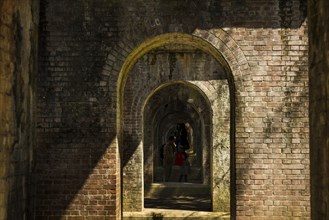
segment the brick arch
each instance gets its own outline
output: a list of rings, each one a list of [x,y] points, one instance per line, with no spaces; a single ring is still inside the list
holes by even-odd
[[[152,50],[171,43],[193,46],[194,47],[201,50],[207,54],[212,56],[225,70],[229,84],[230,102],[230,114],[231,122],[230,127],[231,163],[230,168],[235,171],[235,150],[234,144],[235,120],[234,102],[235,94],[235,84],[239,85],[239,82],[249,80],[249,68],[248,63],[242,51],[231,37],[224,31],[218,33],[209,31],[196,30],[192,35],[180,33],[171,33],[159,35],[145,41],[136,47],[127,55],[127,50],[123,50],[123,54],[119,60],[115,61],[117,56],[110,55],[113,59],[108,65],[108,75],[112,74],[120,70],[117,82],[116,92],[116,108],[117,112],[116,116],[117,124],[117,134],[120,151],[120,146],[122,133],[123,111],[123,97],[126,81],[130,72],[138,59]],[[231,176],[231,192],[235,192],[235,172]],[[231,196],[231,215],[235,213],[235,197]],[[132,45],[125,46],[132,48]],[[121,68],[118,67],[122,64]]]
[[[119,43],[117,48],[113,49],[114,53],[110,54],[107,60],[107,67],[104,68],[105,72],[110,72],[104,75],[114,74],[119,70],[119,74],[117,78],[117,96],[116,100],[117,108],[117,130],[119,134],[121,130],[120,123],[122,116],[123,96],[125,84],[129,73],[139,58],[154,49],[167,44],[173,43],[193,46],[212,56],[223,66],[226,71],[228,79],[230,83],[230,91],[232,96],[235,89],[233,85],[243,80],[245,81],[249,79],[249,65],[242,51],[231,36],[224,31],[207,31],[196,29],[192,35],[183,33],[169,33],[156,36],[147,40],[146,40],[133,49],[133,45],[128,43],[125,47],[125,42]],[[121,54],[118,52],[120,48],[124,48]],[[132,51],[128,54],[127,50],[131,50]]]
[[[186,120],[190,122],[195,121],[190,117],[189,113],[193,112],[200,121],[200,129],[202,126],[202,132],[200,132],[200,137],[203,137],[203,142],[199,144],[208,150],[202,149],[201,148],[200,155],[204,155],[203,161],[209,161],[210,146],[211,142],[209,139],[204,137],[211,134],[211,125],[212,113],[211,104],[208,97],[209,93],[207,94],[196,85],[190,82],[184,81],[171,81],[162,84],[151,92],[147,97],[144,102],[142,110],[143,114],[143,128],[146,133],[150,133],[152,128],[151,124],[157,124],[154,122],[161,122],[163,118],[168,116],[168,114],[174,114],[171,112],[178,112],[175,104],[185,102],[187,101],[182,97],[178,100],[173,100],[170,102],[171,98],[169,94],[176,94],[171,91],[176,91],[178,90],[183,91],[184,95],[189,98],[193,97],[194,103],[186,103],[187,108],[183,112],[189,115]],[[209,174],[210,174],[209,166],[204,168],[202,182],[209,184],[210,178]],[[143,140],[144,148],[151,145],[150,143],[154,143],[155,140],[152,141],[153,137],[146,137],[144,131],[144,138]],[[163,108],[159,107],[163,104],[163,100],[166,103],[172,103],[174,109],[168,108]],[[149,157],[152,153],[150,149],[143,152],[149,152]],[[201,110],[197,110],[200,106],[205,107]],[[204,151],[202,154],[201,151],[202,150]],[[208,170],[204,169],[208,168]]]
[[[203,90],[196,85],[190,82],[179,80],[177,81],[171,81],[163,84],[159,86],[150,93],[146,98],[143,105],[142,110],[143,111],[144,111],[145,107],[149,101],[151,97],[159,91],[165,88],[175,84],[181,84],[191,89],[196,91],[202,96],[204,100],[207,104],[209,106],[211,106],[210,102],[207,96]]]
[[[249,75],[248,72],[250,67],[244,54],[240,47],[230,35],[222,29],[210,30],[211,31],[196,29],[193,33],[193,35],[204,39],[216,48],[221,54],[226,61],[230,68],[231,69],[234,80],[235,83],[239,81],[244,77],[244,78]]]

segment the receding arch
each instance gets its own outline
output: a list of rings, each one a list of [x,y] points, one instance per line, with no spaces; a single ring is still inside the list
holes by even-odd
[[[145,107],[149,101],[150,98],[156,93],[160,90],[164,89],[166,87],[170,86],[174,84],[181,84],[185,85],[185,86],[197,91],[204,99],[210,107],[210,102],[206,95],[199,87],[192,83],[187,81],[179,80],[173,80],[162,84],[155,89],[149,94],[145,100],[144,104],[143,105],[142,111],[144,111]]]
[[[231,69],[229,65],[222,54],[211,44],[202,38],[197,36],[187,34],[179,33],[169,33],[167,34],[159,35],[153,38],[149,39],[145,41],[133,50],[128,56],[123,64],[119,73],[117,84],[117,130],[120,134],[121,130],[121,123],[118,123],[122,120],[123,99],[124,89],[127,78],[129,73],[139,58],[146,54],[148,52],[164,45],[172,43],[192,46],[201,50],[215,58],[222,66],[227,74],[228,80],[233,82],[233,77]],[[231,90],[233,89],[233,85],[231,85]]]
[[[211,132],[212,116],[212,111],[211,104],[206,94],[197,86],[192,83],[185,81],[169,81],[171,82],[164,83],[151,92],[146,99],[143,106],[143,117],[142,122],[143,126],[153,124],[157,124],[156,128],[161,124],[163,125],[167,118],[171,118],[169,123],[174,124],[180,121],[184,121],[190,124],[194,124],[193,122],[199,121],[199,129],[203,128],[199,135],[200,141],[200,148],[197,156],[200,161],[201,171],[200,182],[209,184],[210,180],[210,170],[205,170],[211,166],[202,166],[202,161],[210,161],[211,143],[209,139],[204,137],[206,132],[207,136],[209,136]],[[169,94],[178,94],[171,91],[181,91],[185,99],[181,96],[176,100],[171,100],[172,96]],[[149,138],[143,138],[143,147],[151,145],[149,142],[156,144],[155,138],[152,142]],[[153,128],[150,131],[143,127],[144,135],[151,133]],[[206,160],[200,157],[205,154]],[[150,155],[144,155],[144,157],[150,157]],[[202,110],[198,107],[202,106]],[[202,144],[200,140],[204,140]],[[164,137],[163,141],[166,141]]]
[[[123,113],[123,98],[126,81],[128,77],[129,73],[137,61],[137,60],[150,51],[164,45],[173,43],[192,46],[196,48],[201,50],[207,54],[211,55],[225,70],[229,84],[230,102],[230,118],[231,124],[230,129],[231,163],[231,190],[230,190],[232,194],[231,199],[231,215],[235,213],[235,198],[234,194],[235,190],[235,160],[234,153],[235,155],[234,140],[234,108],[234,84],[233,75],[231,69],[241,75],[240,69],[236,67],[240,64],[235,62],[231,67],[222,54],[226,51],[220,51],[212,44],[200,37],[195,36],[186,34],[178,33],[171,33],[157,36],[148,40],[147,40],[138,46],[129,54],[127,58],[123,64],[121,69],[119,75],[117,83],[117,97],[116,101],[117,107],[117,113],[116,117],[117,121],[117,136],[120,149],[122,131]]]

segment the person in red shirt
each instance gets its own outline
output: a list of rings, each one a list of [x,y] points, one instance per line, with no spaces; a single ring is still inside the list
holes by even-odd
[[[187,157],[188,157],[187,153],[183,150],[179,152],[176,153],[180,155],[179,156],[178,158],[176,154],[176,165],[180,166],[181,168],[179,180],[180,183],[184,177],[184,182],[187,182],[187,176],[189,171],[190,165]]]

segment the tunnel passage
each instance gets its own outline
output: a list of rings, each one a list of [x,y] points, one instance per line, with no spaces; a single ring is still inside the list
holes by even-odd
[[[163,182],[163,168],[161,158],[161,147],[167,140],[170,136],[174,136],[177,131],[177,125],[184,123],[188,135],[189,147],[186,151],[190,165],[190,171],[188,177],[188,182],[209,184],[210,178],[209,174],[210,172],[210,139],[211,111],[210,106],[200,92],[187,83],[179,82],[164,86],[150,97],[144,110],[144,128],[143,137],[145,165],[144,177],[146,192],[151,182]],[[180,167],[174,165],[170,181],[175,182],[179,182]]]
[[[211,211],[210,178],[210,146],[211,136],[210,132],[212,113],[209,101],[202,92],[193,84],[182,81],[173,81],[162,85],[156,92],[151,94],[144,109],[143,116],[144,174],[145,206],[149,208],[188,209],[195,209],[205,211]],[[171,136],[177,136],[178,131],[177,127],[182,125],[185,127],[190,148],[185,150],[190,165],[188,175],[185,177],[181,176],[182,167],[174,164],[169,181],[164,182],[164,169],[161,157],[161,147],[167,140]],[[197,201],[192,204],[186,199],[193,200]],[[178,146],[176,144],[176,151]]]
[[[218,211],[228,211],[230,204],[230,98],[229,87],[225,69],[215,58],[199,49],[192,46],[180,44],[167,44],[150,51],[139,58],[129,73],[124,89],[123,100],[122,144],[123,148],[123,211],[141,211],[144,207],[144,197],[148,192],[153,183],[161,182],[161,168],[159,158],[159,147],[178,123],[184,123],[188,129],[191,146],[189,150],[192,171],[188,181],[203,186],[207,186],[211,202],[210,209]]]

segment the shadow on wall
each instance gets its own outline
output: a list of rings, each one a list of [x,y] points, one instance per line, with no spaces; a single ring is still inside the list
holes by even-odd
[[[278,4],[273,4],[273,1],[257,1],[257,5],[253,1],[239,0],[211,0],[207,1],[201,0],[193,0],[175,1],[176,4],[169,5],[167,0],[161,0],[158,9],[162,9],[157,13],[163,15],[166,11],[169,16],[175,16],[174,23],[181,24],[186,23],[186,19],[191,20],[194,25],[189,27],[189,31],[192,32],[197,27],[201,27],[205,29],[232,27],[259,28],[299,28],[304,22],[307,16],[307,1],[301,0],[297,1],[289,0],[277,0]],[[167,23],[169,32],[171,30],[170,26],[175,26],[176,30],[172,30],[180,32],[179,25],[173,25],[173,23]],[[297,3],[300,7],[295,7]]]
[[[130,25],[124,30],[129,38],[136,44],[140,43],[144,40],[138,42],[139,36],[148,36],[150,37],[169,32],[192,33],[197,29],[201,29],[205,30],[221,28],[237,28],[241,27],[248,28],[265,28],[278,29],[285,28],[296,29],[302,26],[306,19],[307,15],[307,1],[303,0],[296,0],[256,1],[236,0],[190,0],[172,1],[170,5],[167,0],[158,0],[151,4],[147,1],[135,2],[130,2],[129,4],[131,11],[127,12],[125,2],[120,2],[118,10],[120,12],[123,26]],[[149,9],[152,5],[152,10]]]
[[[77,208],[87,206],[92,207],[103,201],[111,203],[116,200],[116,150],[113,146],[116,140],[115,119],[115,114],[112,110],[115,105],[115,99],[109,95],[109,91],[99,86],[101,81],[105,81],[101,73],[104,65],[107,52],[105,49],[113,42],[113,38],[104,32],[101,12],[96,8],[106,8],[108,13],[117,18],[116,5],[106,6],[107,2],[91,1],[80,1],[72,2],[60,0],[56,2],[50,1],[40,1],[39,44],[39,67],[37,85],[37,138],[38,146],[35,152],[35,163],[33,188],[35,212],[33,219],[44,219],[49,217],[60,218],[64,216],[88,216],[97,215],[94,210],[85,210]],[[116,210],[112,207],[107,207],[104,212],[107,217]],[[114,18],[112,22],[112,31],[117,30],[117,22]],[[56,33],[57,39],[53,38],[52,33]],[[49,66],[55,64],[58,68],[53,68]],[[108,197],[113,194],[114,199]],[[87,19],[92,17],[97,19]]]
[[[49,45],[53,40],[46,34],[50,32],[58,34],[57,43],[66,42],[68,38],[73,38],[71,45],[65,45],[65,50],[60,51],[60,46],[56,45],[52,47],[40,46],[40,65],[38,91],[40,99],[38,116],[41,130],[38,134],[38,148],[36,154],[36,195],[37,213],[44,216],[63,216],[73,200],[79,196],[81,206],[87,204],[90,199],[84,190],[92,188],[93,182],[88,182],[96,167],[102,163],[102,158],[109,154],[108,149],[115,137],[115,126],[107,128],[105,124],[114,124],[116,114],[106,109],[115,109],[115,100],[108,100],[108,94],[114,91],[103,91],[100,86],[95,84],[103,80],[102,69],[105,63],[108,48],[115,47],[119,30],[103,31],[107,27],[100,10],[92,11],[98,8],[100,2],[88,3],[91,7],[89,23],[78,22],[80,15],[85,12],[75,11],[76,7],[71,7],[82,3],[63,1],[41,3],[40,45]],[[161,31],[157,32],[143,31],[147,24],[143,21],[131,26],[138,28],[138,33],[146,39],[160,33],[175,32],[191,33],[197,28],[208,29],[230,27],[269,28],[299,28],[306,18],[306,1],[300,0],[299,7],[293,7],[293,0],[279,0],[277,5],[272,6],[270,1],[260,2],[256,5],[251,5],[245,0],[230,1],[226,0],[214,1],[192,0],[177,1],[173,4],[168,4],[168,1],[161,0],[152,13],[156,15],[154,21],[161,23]],[[66,56],[67,68],[61,73],[69,73],[68,75],[56,76],[57,70],[50,70],[50,58],[54,52],[59,57]],[[120,2],[117,10],[113,10],[113,23],[125,18],[120,15],[121,10],[126,10],[125,2]],[[143,13],[143,9],[150,13],[146,1],[137,1],[130,4],[142,4],[140,8],[132,6],[138,15]],[[57,117],[56,112],[50,112],[60,106],[66,115]],[[116,190],[115,183],[107,182],[104,187],[110,190]],[[130,150],[136,149],[139,143],[127,137],[134,147]],[[96,96],[98,105],[90,107],[91,102]],[[59,92],[54,89],[61,87],[56,83],[61,83],[63,90]],[[84,31],[68,31],[73,27]],[[102,121],[102,115],[107,115],[106,123]],[[116,76],[116,70],[111,70],[111,76]],[[56,82],[55,77],[63,77],[60,82]],[[274,14],[266,14],[273,7]],[[82,127],[91,126],[82,131],[78,128]],[[72,53],[79,55],[74,57],[68,57]],[[43,3],[51,6],[49,11]],[[102,133],[100,128],[106,128],[106,132]],[[50,129],[53,124],[57,126],[54,130]],[[76,108],[81,114],[75,115]],[[133,39],[135,44],[141,39]],[[148,13],[145,17],[152,18]],[[114,156],[116,151],[109,153]],[[136,19],[130,13],[131,19]],[[64,13],[62,17],[56,15]],[[110,171],[110,167],[103,166]],[[123,160],[128,161],[129,157]]]
[[[106,194],[109,192],[115,194],[116,184],[114,178],[100,180],[100,176],[109,176],[113,175],[114,171],[111,167],[111,158],[115,155],[115,151],[109,147],[115,139],[115,135],[109,136],[96,136],[86,133],[71,133],[64,136],[58,135],[45,136],[38,141],[42,141],[42,145],[36,152],[38,156],[35,175],[37,183],[34,192],[38,196],[35,201],[36,207],[36,219],[46,216],[59,217],[65,215],[75,214],[74,207],[81,205],[96,204],[99,202],[108,200]],[[65,140],[61,143],[53,143],[57,140]],[[88,215],[87,211],[80,210],[84,215]],[[52,207],[45,207],[45,204],[52,204]],[[45,146],[48,150],[43,150]],[[70,211],[66,210],[70,207]]]

